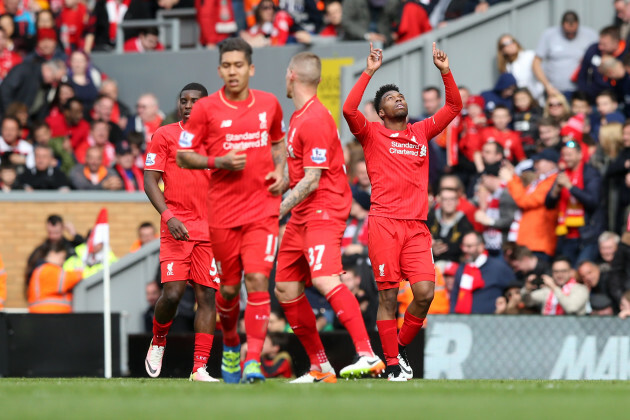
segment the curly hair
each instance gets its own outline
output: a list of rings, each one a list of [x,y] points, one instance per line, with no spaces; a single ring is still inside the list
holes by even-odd
[[[381,108],[380,107],[381,101],[384,94],[390,91],[393,91],[400,92],[399,87],[393,84],[387,84],[382,86],[377,90],[377,91],[374,98],[374,107],[375,109],[377,114],[378,114]]]

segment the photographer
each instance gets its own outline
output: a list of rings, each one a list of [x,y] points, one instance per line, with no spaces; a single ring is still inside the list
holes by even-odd
[[[569,259],[561,256],[556,258],[552,265],[552,276],[545,274],[541,275],[543,286],[540,288],[535,284],[537,277],[533,275],[528,276],[525,286],[521,292],[523,301],[527,307],[541,307],[541,315],[586,315],[586,306],[589,300],[589,289],[575,280]]]

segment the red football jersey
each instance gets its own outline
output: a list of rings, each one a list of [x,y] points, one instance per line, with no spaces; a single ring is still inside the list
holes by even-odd
[[[345,221],[348,217],[352,200],[351,192],[346,174],[343,152],[334,120],[329,111],[315,96],[292,115],[288,132],[287,150],[290,187],[293,188],[304,176],[304,168],[318,168],[323,169],[318,188],[292,209],[292,222],[303,223],[309,220],[319,220],[340,219]]]
[[[428,140],[433,138],[445,129],[448,125],[459,113],[462,107],[461,97],[451,73],[442,76],[445,87],[446,104],[433,116],[414,124],[407,124],[405,131],[393,131],[376,122],[368,122],[358,109],[361,99],[370,79],[369,75],[363,73],[351,91],[343,106],[343,112],[351,130],[363,147],[368,173],[372,187],[370,215],[401,219],[426,220],[428,212],[428,189],[429,151]]]
[[[284,141],[284,127],[282,119],[282,109],[276,97],[269,93],[250,89],[248,98],[244,101],[234,102],[227,99],[223,88],[213,94],[196,102],[179,142],[179,149],[191,149],[209,156],[223,156],[233,149],[244,150],[247,155],[246,167],[241,171],[232,171],[220,169],[213,169],[210,187],[210,206],[209,223],[212,228],[228,228],[240,226],[279,214],[281,196],[274,196],[267,190],[272,181],[265,181],[265,176],[275,168],[272,156],[271,143]]]
[[[526,156],[523,149],[520,135],[518,132],[511,130],[500,131],[493,127],[486,127],[481,132],[481,136],[480,149],[486,142],[494,141],[500,144],[504,149],[505,158],[514,162],[519,162],[526,159]]]
[[[204,170],[189,170],[180,168],[176,162],[176,155],[178,148],[178,141],[183,129],[181,123],[172,123],[159,128],[154,134],[148,149],[145,165],[145,170],[161,171],[164,184],[164,195],[167,206],[178,219],[186,226],[191,240],[204,241],[209,241],[208,214],[208,195],[205,193],[208,189],[210,182],[210,171]],[[160,232],[162,237],[170,235],[167,225],[162,220]]]

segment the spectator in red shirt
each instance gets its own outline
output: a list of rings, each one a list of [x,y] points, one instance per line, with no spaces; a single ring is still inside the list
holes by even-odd
[[[523,150],[521,139],[519,134],[508,127],[511,121],[510,110],[506,107],[498,104],[492,111],[491,120],[494,126],[485,128],[481,134],[482,145],[489,141],[494,141],[502,145],[505,151],[505,157],[514,162],[519,162],[527,158]]]
[[[291,16],[286,11],[278,10],[272,0],[261,0],[259,4],[255,7],[255,12],[256,24],[251,27],[248,31],[244,31],[240,34],[248,43],[254,47],[273,46],[280,46],[286,44],[291,34],[290,30],[294,22]],[[299,40],[300,36],[295,35]]]
[[[439,186],[439,191],[445,190],[453,190],[457,192],[459,197],[456,210],[463,212],[468,220],[478,232],[483,232],[484,227],[475,221],[474,215],[477,210],[477,207],[467,199],[464,193],[465,192],[463,183],[459,177],[455,175],[445,175],[440,179]],[[437,209],[440,206],[436,206]]]
[[[79,0],[64,0],[64,5],[60,13],[57,18],[57,26],[60,28],[61,42],[66,54],[70,54],[73,51],[80,50],[91,51],[94,39],[93,34],[86,34],[90,17],[90,13],[86,5]]]
[[[200,30],[200,42],[202,45],[212,47],[224,40],[237,31],[237,25],[234,19],[234,15],[231,0],[195,0],[195,7],[197,10],[197,19]]]
[[[320,32],[319,35],[325,37],[336,37],[342,40],[343,36],[343,29],[341,25],[343,13],[343,10],[341,2],[336,0],[333,0],[326,5],[324,19],[327,24]]]
[[[9,49],[9,44],[7,34],[5,30],[0,26],[0,83],[14,66],[22,62],[22,57],[15,52]]]
[[[109,168],[115,163],[115,146],[108,141],[109,135],[109,126],[107,122],[98,120],[92,122],[90,131],[86,142],[82,143],[75,151],[75,155],[78,162],[84,164],[87,150],[92,147],[98,148],[102,153],[104,166]]]
[[[412,0],[405,0],[402,4],[402,8],[397,30],[394,35],[395,41],[398,44],[405,42],[432,30],[431,24],[429,21],[429,17],[423,6],[416,1]]]
[[[79,146],[87,140],[90,128],[88,122],[83,119],[83,106],[81,101],[74,97],[68,100],[64,106],[62,114],[55,117],[49,117],[45,119],[51,128],[53,137],[69,137],[71,142],[72,149],[76,151]]]
[[[138,36],[128,39],[124,44],[124,51],[127,53],[141,53],[149,51],[164,51],[164,46],[158,41],[158,29],[154,27],[141,28]]]

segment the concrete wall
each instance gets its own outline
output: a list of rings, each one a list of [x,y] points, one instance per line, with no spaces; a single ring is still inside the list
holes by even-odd
[[[27,259],[33,249],[46,238],[45,221],[48,215],[55,213],[63,216],[65,220],[72,222],[80,234],[85,235],[88,229],[93,227],[98,213],[102,207],[107,207],[109,214],[109,218],[112,250],[120,258],[129,252],[130,247],[137,237],[137,227],[141,222],[150,221],[159,227],[159,215],[153,208],[143,193],[100,193],[75,192],[63,194],[55,192],[49,193],[21,193],[0,194],[0,249],[8,274],[8,292],[6,308],[26,307],[24,292],[24,273]],[[141,293],[144,294],[144,287],[140,285]]]

